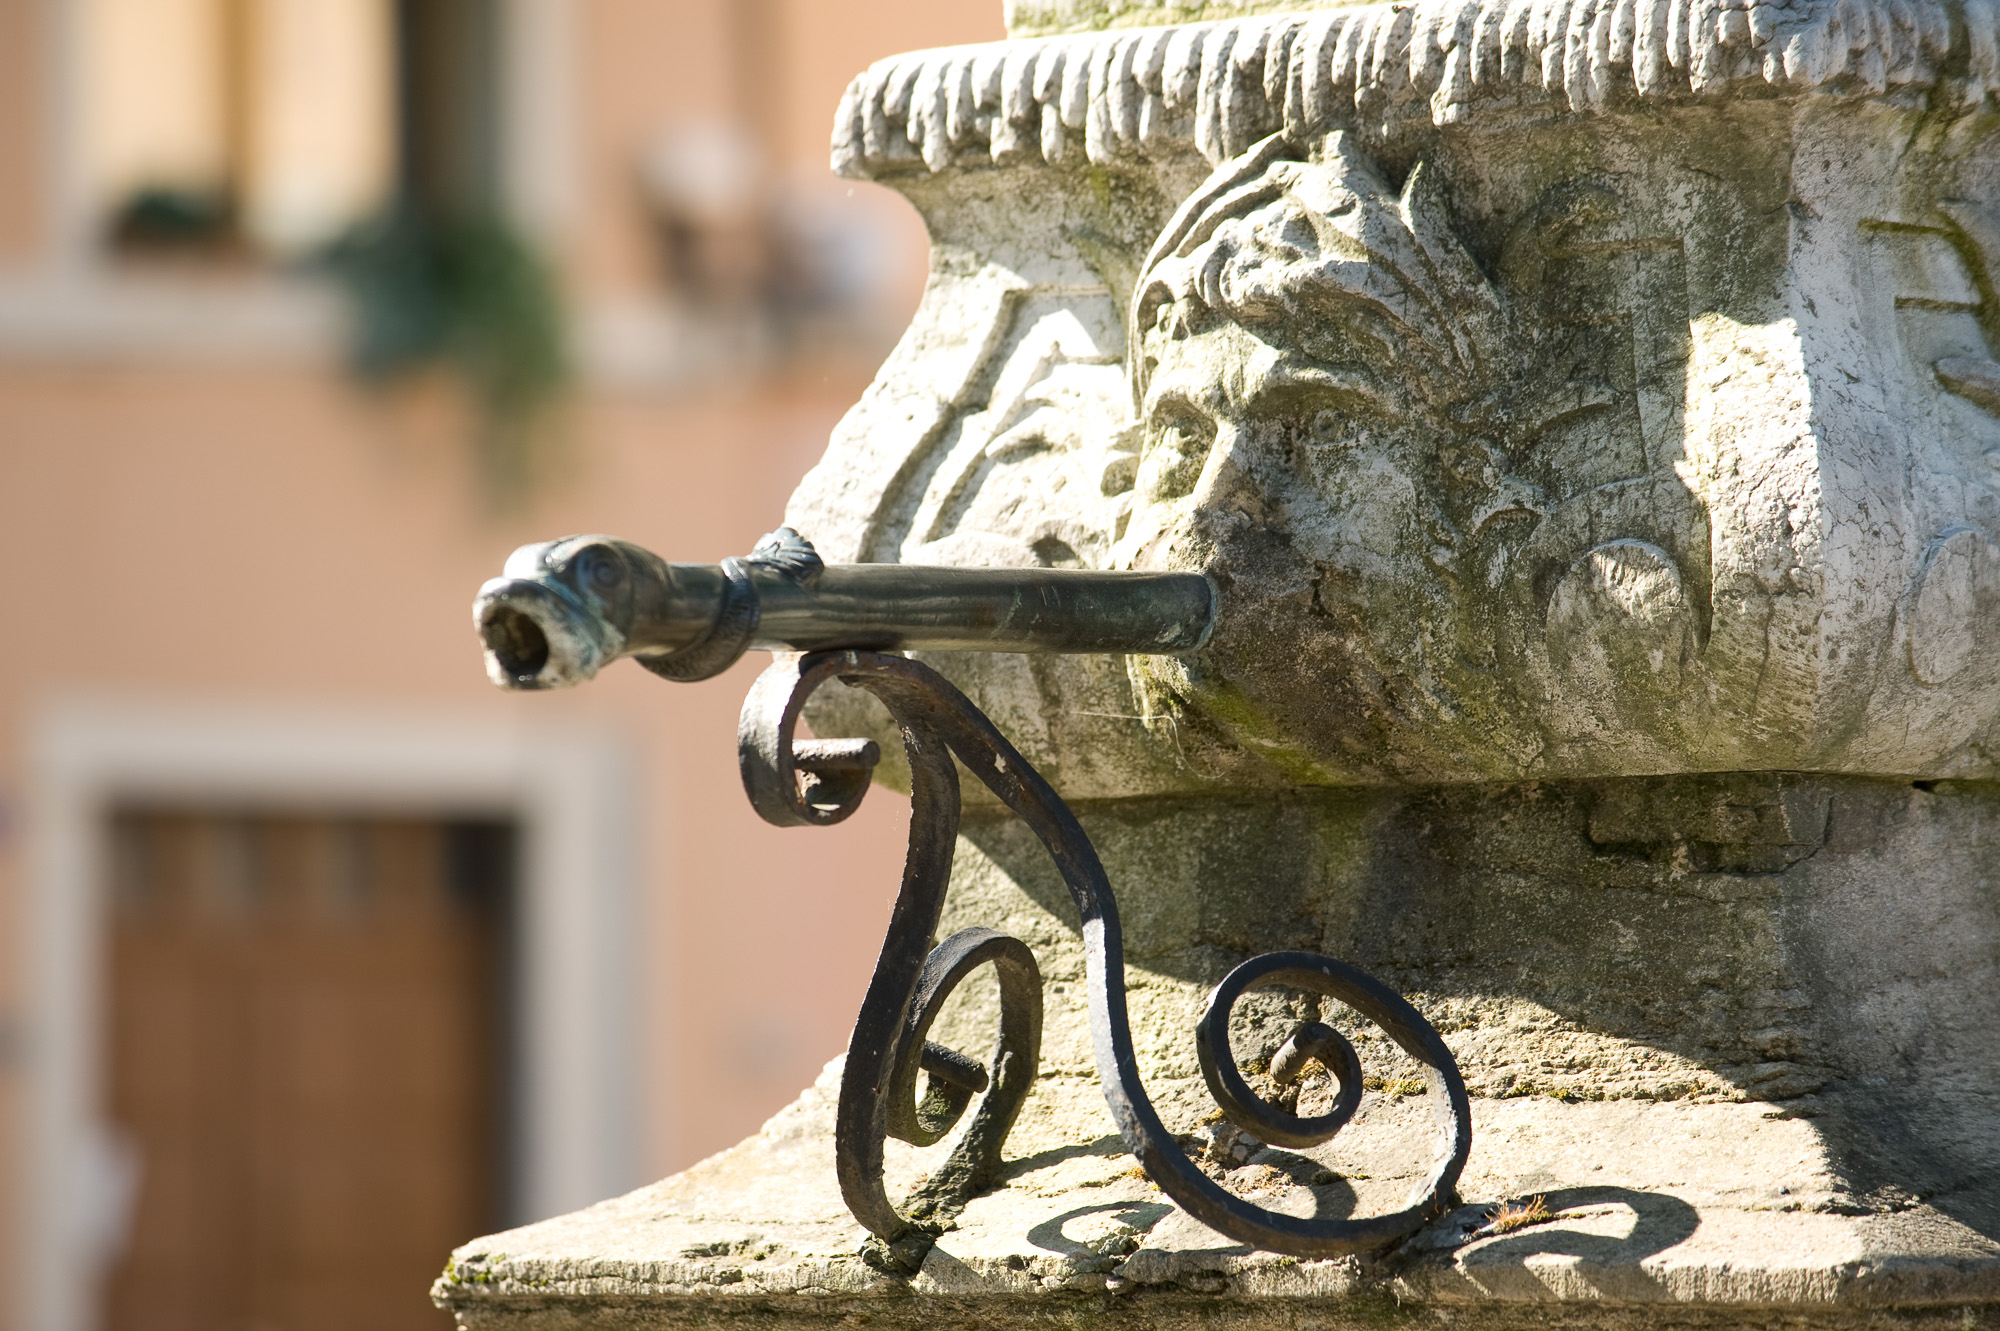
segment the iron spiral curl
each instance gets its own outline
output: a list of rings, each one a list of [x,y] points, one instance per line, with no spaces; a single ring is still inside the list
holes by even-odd
[[[760,816],[780,826],[832,825],[858,808],[880,750],[869,740],[800,741],[795,728],[807,697],[832,678],[869,691],[886,705],[900,728],[912,771],[911,833],[902,886],[850,1043],[836,1114],[836,1163],[844,1198],[857,1220],[887,1244],[928,1229],[998,1178],[1003,1144],[1037,1073],[1042,1012],[1040,972],[1024,943],[989,929],[965,929],[928,949],[942,913],[959,821],[959,785],[953,757],[989,787],[1040,838],[1065,882],[1081,918],[1093,1048],[1106,1099],[1126,1146],[1152,1181],[1194,1218],[1246,1245],[1297,1256],[1334,1256],[1379,1248],[1413,1232],[1450,1206],[1472,1141],[1469,1100],[1455,1060],[1433,1027],[1394,990],[1344,962],[1306,952],[1265,953],[1238,966],[1215,988],[1196,1031],[1198,1059],[1211,1092],[1229,1120],[1261,1141],[1296,1148],[1327,1141],[1352,1117],[1361,1097],[1360,1065],[1351,1044],[1319,1022],[1301,1023],[1271,1062],[1272,1076],[1285,1084],[1315,1060],[1339,1083],[1336,1101],[1328,1113],[1302,1118],[1257,1096],[1237,1069],[1228,1041],[1228,1020],[1237,1001],[1251,989],[1282,984],[1335,998],[1373,1022],[1422,1066],[1437,1130],[1437,1152],[1428,1174],[1398,1212],[1358,1219],[1296,1217],[1257,1206],[1227,1192],[1190,1160],[1155,1111],[1139,1077],[1126,1006],[1122,936],[1115,899],[1093,846],[1068,806],[975,705],[933,669],[906,658],[862,651],[830,651],[777,660],[752,687],[739,726],[739,759],[746,789]],[[926,1039],[933,1020],[956,984],[989,962],[999,973],[1002,1012],[996,1047],[985,1065]],[[943,1139],[980,1091],[985,1093],[950,1160],[899,1209],[883,1186],[883,1147],[889,1135],[921,1145]],[[928,1075],[924,1098],[915,1099],[918,1072]]]

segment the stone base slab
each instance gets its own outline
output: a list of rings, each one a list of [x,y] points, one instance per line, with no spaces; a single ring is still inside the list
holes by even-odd
[[[1009,1327],[1105,1320],[1135,1325],[1300,1327],[1397,1323],[1558,1326],[1873,1325],[2000,1326],[2000,1200],[1975,1193],[1929,1199],[1889,1191],[1858,1196],[1829,1159],[1821,1118],[1838,1118],[1841,1104],[1563,1102],[1545,1096],[1474,1100],[1476,1147],[1460,1190],[1468,1203],[1380,1260],[1302,1260],[1244,1249],[1182,1214],[1135,1169],[1086,1079],[1045,1077],[1016,1131],[1005,1185],[972,1201],[911,1277],[876,1270],[857,1255],[866,1234],[845,1212],[833,1178],[832,1117],[840,1060],[812,1088],[747,1141],[661,1182],[574,1214],[478,1240],[459,1248],[432,1294],[466,1328],[633,1328],[715,1324]],[[1428,1117],[1421,1100],[1370,1092],[1358,1117],[1336,1140],[1305,1154],[1265,1148],[1217,1170],[1239,1192],[1299,1213],[1387,1209],[1410,1187],[1426,1157]],[[1540,1197],[1552,1220],[1492,1234],[1492,1210]],[[891,1182],[914,1182],[937,1155],[891,1144]]]

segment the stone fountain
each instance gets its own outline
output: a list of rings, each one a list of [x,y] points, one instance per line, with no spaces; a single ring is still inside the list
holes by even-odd
[[[622,1199],[459,1248],[433,1294],[465,1327],[1148,1324],[2000,1325],[2000,209],[2000,20],[1987,0],[1434,0],[1332,9],[1017,0],[1007,42],[891,57],[857,78],[836,114],[834,168],[902,190],[930,225],[933,277],[912,326],[784,515],[828,563],[1194,571],[1217,589],[1213,633],[1182,655],[927,654],[1074,807],[1120,897],[1137,1064],[1162,1118],[1210,1178],[1279,1212],[1341,1216],[1393,1211],[1430,1165],[1434,1088],[1396,1044],[1311,995],[1270,993],[1238,1010],[1230,1048],[1260,1090],[1309,1111],[1335,1084],[1272,1075],[1286,1031],[1322,1019],[1352,1040],[1368,1075],[1353,1121],[1321,1148],[1273,1147],[1216,1115],[1191,1037],[1210,988],[1247,955],[1300,948],[1347,960],[1402,992],[1449,1044],[1471,1098],[1473,1151],[1442,1214],[1393,1246],[1325,1259],[1261,1251],[1209,1229],[1169,1202],[1116,1135],[1092,1053],[1078,917],[1035,835],[970,780],[943,926],[994,925],[1030,945],[1045,983],[1040,1065],[995,1181],[912,1245],[871,1248],[837,1189],[832,1126],[841,1065],[736,1148]],[[881,780],[908,782],[893,724],[866,692],[824,688],[807,713],[816,734],[878,740]],[[969,983],[933,1033],[962,1049],[990,1042],[1000,998]],[[889,1144],[889,1190],[915,1185],[950,1148]]]

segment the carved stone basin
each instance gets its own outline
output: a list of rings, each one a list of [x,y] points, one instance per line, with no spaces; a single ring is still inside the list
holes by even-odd
[[[902,348],[795,497],[787,517],[835,560],[1203,568],[1229,590],[1206,653],[1134,681],[1044,679],[1040,703],[1087,688],[1105,711],[1144,719],[1075,738],[1097,761],[1056,767],[1108,795],[1193,783],[1351,784],[1770,769],[1992,777],[2000,697],[2000,366],[1992,362],[2000,189],[1978,8],[1877,31],[1830,2],[1764,22],[1765,9],[1496,3],[1338,11],[912,56],[876,67],[844,105],[835,161],[902,188],[926,214],[938,250],[932,290]]]

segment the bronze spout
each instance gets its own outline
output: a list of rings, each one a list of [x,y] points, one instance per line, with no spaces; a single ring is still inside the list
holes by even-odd
[[[526,691],[581,683],[624,655],[668,678],[691,681],[721,672],[748,650],[811,651],[831,649],[1176,654],[1200,647],[1213,621],[1215,596],[1202,574],[1027,568],[961,568],[884,564],[825,566],[805,539],[785,527],[763,539],[750,556],[716,565],[670,564],[641,547],[605,536],[577,536],[517,549],[499,577],[483,585],[473,606],[489,676],[500,687]]]

